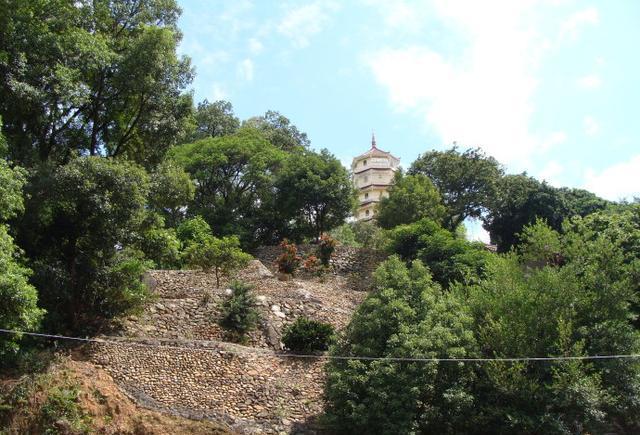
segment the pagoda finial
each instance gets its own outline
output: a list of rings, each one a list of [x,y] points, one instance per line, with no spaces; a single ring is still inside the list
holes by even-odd
[[[375,135],[375,134],[372,130],[372,137],[371,148],[373,149],[377,149]]]

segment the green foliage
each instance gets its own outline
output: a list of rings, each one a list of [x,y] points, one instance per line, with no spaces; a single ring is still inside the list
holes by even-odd
[[[388,243],[387,234],[376,223],[369,221],[356,221],[345,223],[329,232],[329,234],[341,244],[346,246],[361,247],[377,250],[385,250]]]
[[[24,204],[22,192],[26,181],[26,171],[19,167],[10,168],[6,161],[0,158],[0,222],[13,218],[24,211]]]
[[[197,243],[202,241],[213,234],[208,223],[200,216],[196,216],[196,217],[185,220],[177,227],[177,236],[183,247],[186,247],[193,243]]]
[[[164,220],[160,217],[150,212],[150,216],[145,221],[138,233],[138,239],[135,244],[135,247],[144,253],[145,258],[153,262],[155,268],[162,269],[169,269],[178,268],[181,263],[181,244],[176,235],[176,231],[172,228],[164,228]]]
[[[435,222],[428,219],[423,219],[412,224],[398,226],[389,232],[389,251],[398,255],[406,261],[418,259],[430,268],[434,280],[446,287],[457,281],[464,282],[472,282],[484,276],[484,269],[491,255],[484,247],[482,243],[476,242],[469,242],[460,238],[443,228]]]
[[[7,229],[5,225],[0,224],[0,328],[24,331],[31,331],[36,330],[45,311],[37,307],[38,296],[36,290],[28,281],[31,271],[19,263],[19,252],[12,239],[7,233]],[[11,354],[15,355],[18,350],[18,342],[21,337],[20,335],[7,335],[3,334],[0,338],[0,361],[8,363]]]
[[[527,264],[539,264],[544,265],[552,263],[562,251],[561,244],[560,235],[546,224],[543,220],[537,219],[534,224],[525,226],[519,236],[521,243],[518,249],[519,254],[522,261]]]
[[[180,167],[170,162],[165,162],[157,167],[151,175],[150,183],[149,204],[152,209],[162,214],[169,226],[175,228],[184,216],[184,209],[195,198],[195,185],[186,172]]]
[[[585,237],[578,231],[561,236],[540,221],[524,230],[520,251],[504,256],[490,255],[483,280],[468,283],[456,282],[445,294],[432,282],[426,269],[417,261],[409,269],[396,257],[382,264],[376,273],[376,288],[357,310],[343,340],[333,351],[339,355],[422,358],[445,357],[494,357],[569,356],[635,354],[640,350],[640,333],[632,326],[633,272],[622,248],[602,234]],[[552,434],[637,432],[640,424],[638,409],[640,402],[640,361],[613,359],[592,361],[570,360],[559,362],[491,362],[479,364],[342,360],[332,361],[327,368],[327,421],[338,433],[548,433]],[[548,255],[549,247],[554,251],[558,248],[565,258],[564,264],[540,265],[536,268],[524,267],[522,263]]]
[[[31,331],[36,330],[45,311],[37,307],[38,296],[36,290],[28,281],[32,271],[22,265],[23,260],[20,249],[15,245],[13,239],[8,233],[9,229],[7,225],[3,224],[4,220],[15,217],[24,210],[22,192],[25,181],[24,172],[19,168],[10,169],[4,160],[0,159],[0,328],[7,329]],[[0,364],[9,362],[10,356],[14,355],[18,350],[19,335],[1,335],[0,342]]]
[[[294,274],[297,269],[302,261],[302,257],[298,255],[297,247],[294,243],[290,243],[285,239],[279,244],[282,249],[282,254],[278,257],[276,262],[280,273]]]
[[[303,236],[319,238],[322,233],[342,224],[353,208],[355,197],[355,192],[349,175],[338,159],[325,150],[318,153],[307,150],[290,155],[276,179],[277,199],[276,203],[282,214],[282,218],[286,221],[294,220],[293,236],[297,238]]]
[[[424,218],[428,218],[440,223],[445,216],[446,210],[442,204],[442,200],[438,191],[428,177],[420,173],[406,176],[401,172],[397,172],[394,179],[394,184],[390,190],[388,197],[384,197],[380,202],[376,219],[381,227],[389,229],[404,224],[409,224]]]
[[[291,123],[289,119],[279,113],[271,110],[266,112],[264,116],[254,117],[249,119],[243,123],[243,127],[253,128],[259,130],[270,143],[277,148],[284,151],[299,151],[310,146],[310,142],[305,132],[300,132],[296,126]]]
[[[336,433],[372,433],[389,434],[412,433],[470,433],[474,423],[467,420],[476,405],[471,388],[476,379],[472,365],[443,363],[400,363],[388,361],[357,360],[332,360],[327,366],[326,400],[326,421]],[[341,341],[331,351],[337,355],[400,358],[404,357],[439,358],[473,357],[478,354],[472,330],[472,319],[467,309],[449,293],[444,293],[431,279],[427,269],[415,261],[410,269],[397,258],[392,258],[380,266],[375,276],[375,289],[358,308]]]
[[[219,238],[208,236],[201,240],[198,240],[188,246],[184,252],[185,259],[190,266],[200,268],[206,271],[213,271],[216,277],[216,285],[220,287],[220,278],[223,276],[228,276],[235,271],[247,265],[252,257],[241,250],[239,239],[235,236]]]
[[[88,327],[103,318],[116,315],[133,307],[131,303],[143,300],[146,292],[139,282],[145,263],[139,255],[125,248],[134,242],[146,214],[144,208],[148,191],[148,177],[143,169],[131,163],[85,156],[57,169],[49,176],[42,174],[31,186],[31,197],[27,209],[31,211],[21,224],[20,234],[22,245],[33,262],[34,282],[39,289],[43,306],[49,311],[49,326]],[[123,267],[129,272],[124,274]]]
[[[181,37],[176,25],[180,10],[175,1],[143,0],[135,3],[118,1],[73,2],[36,0],[32,2],[6,1],[0,27],[3,73],[0,82],[0,110],[11,146],[11,156],[29,168],[39,161],[65,162],[74,156],[90,154],[126,157],[148,165],[158,162],[183,128],[191,109],[191,96],[183,92],[191,80],[192,72],[189,59],[177,57],[176,50]]]
[[[411,175],[422,174],[428,177],[439,191],[446,210],[446,216],[444,220],[445,228],[453,230],[468,217],[479,218],[495,199],[497,191],[497,183],[503,174],[503,170],[497,161],[492,157],[486,155],[479,149],[469,149],[461,153],[455,147],[445,151],[431,151],[421,155],[411,166],[408,173]]]
[[[211,103],[206,99],[198,104],[194,117],[195,125],[195,130],[191,136],[191,141],[202,139],[209,137],[216,137],[230,135],[236,133],[240,125],[239,119],[234,115],[232,104],[227,101],[221,100]]]
[[[557,231],[561,230],[564,221],[574,216],[585,216],[606,206],[608,202],[589,192],[577,189],[555,188],[526,175],[520,175],[508,175],[499,180],[496,199],[489,208],[489,212],[485,219],[484,228],[489,231],[493,242],[497,244],[500,252],[506,252],[520,243],[519,235],[525,226],[534,223],[537,218],[545,220],[551,227]]]
[[[335,333],[334,327],[330,324],[302,317],[298,317],[295,322],[285,328],[283,332],[283,342],[285,347],[291,351],[302,352],[308,352],[323,351],[327,350],[332,340]]]
[[[231,282],[229,287],[232,291],[231,296],[223,302],[222,309],[222,317],[220,321],[221,326],[233,332],[242,336],[251,330],[257,325],[259,318],[259,313],[255,307],[256,301],[251,285],[235,280]]]
[[[276,209],[273,194],[274,172],[281,164],[285,154],[273,146],[256,130],[243,128],[236,134],[228,136],[204,139],[191,144],[187,144],[174,148],[171,152],[172,159],[186,170],[197,183],[195,198],[189,209],[189,214],[202,216],[218,236],[237,235],[245,246],[251,246],[262,240],[269,241],[274,237],[274,222],[281,222],[274,218]]]
[[[563,266],[524,270],[515,255],[497,259],[491,264],[487,279],[476,285],[457,288],[474,315],[479,343],[489,357],[562,355],[569,356],[636,353],[640,344],[638,335],[629,322],[629,301],[631,296],[627,279],[620,264],[621,257],[610,243],[601,240],[594,243],[583,243],[580,248],[582,259]],[[627,431],[634,432],[637,423],[639,364],[635,361],[606,360],[593,362],[571,361],[545,364],[535,363],[496,363],[482,366],[483,372],[475,389],[479,393],[477,415],[480,426],[490,432],[500,428],[499,433],[604,433],[616,426],[628,427]]]
[[[321,262],[324,267],[328,267],[335,250],[337,242],[332,237],[327,234],[322,234],[319,241],[318,246],[318,256]]]
[[[56,387],[51,388],[47,393],[47,398],[40,411],[40,415],[41,424],[45,434],[50,435],[67,433],[64,428],[59,427],[58,423],[61,421],[67,422],[75,433],[84,434],[88,434],[90,430],[89,428],[90,416],[80,407],[79,400],[79,386],[73,385],[74,386]]]

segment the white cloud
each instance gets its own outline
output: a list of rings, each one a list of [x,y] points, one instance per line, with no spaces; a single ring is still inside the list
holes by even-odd
[[[489,5],[485,2],[438,1],[434,2],[436,15],[454,31],[462,32],[470,43],[460,58],[447,57],[428,46],[414,46],[396,49],[381,49],[369,55],[367,61],[377,81],[387,89],[392,103],[398,110],[413,110],[423,114],[427,122],[440,137],[443,143],[459,142],[464,146],[482,146],[488,153],[518,169],[524,168],[532,154],[539,150],[543,141],[530,133],[529,122],[533,109],[532,98],[537,82],[535,72],[542,53],[548,48],[548,41],[531,30],[530,4],[525,2],[497,1]]]
[[[278,32],[290,39],[296,47],[301,48],[308,46],[312,36],[320,32],[329,20],[330,14],[339,8],[338,4],[332,1],[323,1],[319,0],[303,6],[293,8],[287,11],[277,27]]]
[[[636,155],[627,161],[613,165],[597,173],[591,170],[587,171],[584,186],[587,189],[609,200],[631,199],[635,196],[640,196],[640,177],[637,176],[640,172],[640,155]]]
[[[599,13],[597,8],[593,7],[589,7],[575,13],[569,17],[561,24],[560,33],[560,38],[563,39],[576,40],[579,36],[582,28],[588,25],[595,25],[599,23]]]
[[[248,42],[249,49],[252,54],[259,54],[263,49],[263,45],[261,41],[256,38],[250,38]]]
[[[577,81],[578,86],[584,89],[591,89],[600,88],[602,81],[599,75],[595,74],[590,74],[579,78]]]
[[[554,186],[559,187],[563,185],[559,180],[559,176],[564,172],[564,166],[558,162],[554,160],[548,162],[538,174],[541,179]]]
[[[592,116],[588,115],[584,117],[583,122],[584,130],[585,134],[589,136],[593,136],[597,135],[600,131],[600,125],[598,121]]]
[[[558,131],[551,133],[548,138],[541,142],[540,149],[542,151],[547,151],[565,142],[567,138],[567,134],[563,131]]]
[[[252,59],[247,58],[243,60],[238,64],[238,73],[241,78],[247,81],[252,81],[254,74],[254,65]]]
[[[220,83],[213,83],[211,90],[210,97],[211,95],[210,101],[226,100],[228,97],[227,93]]]

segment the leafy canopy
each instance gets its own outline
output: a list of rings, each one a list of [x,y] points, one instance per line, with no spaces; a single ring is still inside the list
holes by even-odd
[[[235,236],[219,238],[208,236],[203,239],[195,242],[188,246],[185,250],[184,255],[189,265],[207,271],[213,271],[216,277],[216,285],[220,287],[220,278],[223,276],[228,276],[233,272],[247,265],[252,257],[248,254],[243,252],[240,247],[240,240]]]
[[[494,200],[496,193],[497,183],[503,174],[503,170],[499,163],[492,157],[486,155],[479,149],[469,149],[461,153],[454,147],[445,151],[430,151],[419,156],[413,163],[408,171],[410,175],[422,174],[428,177],[439,191],[447,212],[444,221],[445,228],[452,230],[462,223],[467,217],[480,218]]]
[[[394,179],[394,183],[387,197],[381,199],[377,216],[377,223],[383,228],[392,228],[398,225],[409,224],[424,218],[429,218],[437,222],[441,222],[445,215],[446,211],[438,191],[428,177],[422,174],[404,176],[401,172],[397,172]]]

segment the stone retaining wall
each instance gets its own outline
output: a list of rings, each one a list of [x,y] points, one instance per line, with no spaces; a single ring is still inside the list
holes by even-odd
[[[379,251],[367,248],[361,248],[346,246],[337,246],[331,261],[334,273],[348,277],[350,285],[357,290],[368,290],[369,288],[371,275],[378,265],[387,258],[387,254]],[[276,262],[283,250],[278,246],[264,246],[257,249],[254,256],[262,262],[266,266],[272,270],[277,270]],[[306,244],[297,245],[299,255],[305,256],[316,253],[318,245]]]
[[[250,333],[245,346],[225,342],[225,334],[218,324],[221,304],[229,293],[225,282],[217,289],[213,275],[197,271],[163,270],[150,271],[145,279],[155,295],[140,314],[122,320],[115,343],[94,344],[90,350],[91,360],[105,369],[128,394],[142,405],[157,410],[194,418],[204,418],[226,423],[241,433],[312,433],[309,423],[322,410],[323,360],[278,357],[275,352],[281,349],[281,336],[284,327],[302,316],[330,323],[339,330],[347,325],[354,311],[366,296],[363,292],[354,292],[343,275],[330,275],[323,278],[301,277],[288,281],[279,281],[259,260],[253,260],[247,268],[235,276],[253,286],[262,325]]]
[[[145,346],[126,344],[92,344],[92,361],[103,367],[126,392],[141,404],[150,408],[219,421],[242,433],[294,433],[311,416],[317,415],[322,409],[323,361],[310,359],[280,358],[274,355],[250,353],[252,348],[245,348],[248,354],[244,355],[221,348],[181,348],[179,341]]]

